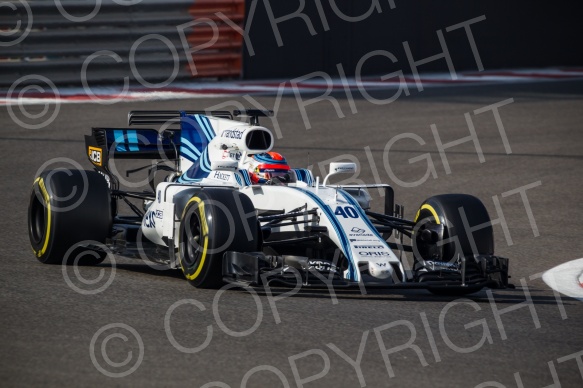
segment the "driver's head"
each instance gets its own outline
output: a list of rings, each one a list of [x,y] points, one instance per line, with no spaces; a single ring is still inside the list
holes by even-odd
[[[261,184],[266,182],[275,177],[284,176],[288,174],[290,170],[290,168],[285,158],[280,154],[276,152],[267,152],[258,154],[250,155],[247,162],[248,164],[248,170],[251,180],[255,184]]]

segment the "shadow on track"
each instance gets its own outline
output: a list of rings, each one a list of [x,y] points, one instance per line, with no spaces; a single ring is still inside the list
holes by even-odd
[[[358,289],[334,289],[333,292],[323,286],[319,287],[301,288],[296,294],[288,295],[294,289],[281,287],[251,287],[247,288],[239,287],[230,288],[227,292],[242,293],[250,293],[250,289],[261,297],[275,297],[282,296],[294,298],[303,298],[351,300],[410,302],[449,302],[461,299],[468,299],[478,303],[489,304],[490,300],[485,289],[472,294],[455,296],[435,295],[426,290],[419,289],[403,290],[394,289],[390,290],[376,289],[368,289],[365,293]],[[180,270],[172,270],[161,265],[138,263],[117,263],[115,267],[119,270],[160,277],[173,278],[186,283],[184,276]],[[523,288],[512,289],[492,290],[493,300],[498,304],[504,304],[513,305],[527,301]],[[528,287],[533,305],[557,305],[557,298],[553,295],[548,295],[549,290],[538,288]],[[573,304],[576,300],[561,295],[561,303],[567,306]],[[111,267],[110,263],[103,263],[96,268],[104,268]]]

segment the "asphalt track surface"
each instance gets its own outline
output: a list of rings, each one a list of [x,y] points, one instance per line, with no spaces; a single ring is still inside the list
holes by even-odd
[[[277,118],[283,135],[276,146],[296,166],[316,165],[341,154],[361,161],[361,180],[372,182],[375,177],[363,147],[370,147],[380,180],[394,184],[397,202],[405,205],[407,217],[412,217],[421,202],[434,193],[463,192],[481,197],[494,219],[497,215],[493,197],[499,199],[512,243],[508,242],[500,225],[495,226],[497,254],[510,258],[513,290],[494,290],[491,299],[485,290],[465,298],[437,297],[423,291],[338,292],[336,305],[327,292],[305,292],[275,302],[279,324],[264,292],[254,298],[249,292],[232,290],[217,295],[217,291],[194,289],[178,273],[153,269],[141,261],[116,258],[114,281],[100,294],[82,295],[67,284],[61,266],[42,265],[35,260],[29,246],[26,220],[30,185],[42,164],[54,158],[69,157],[89,169],[82,138],[92,126],[124,126],[128,109],[192,109],[209,107],[229,99],[205,99],[136,103],[62,105],[55,121],[43,130],[23,129],[12,120],[4,106],[0,111],[1,198],[0,323],[0,380],[2,386],[198,386],[218,381],[217,386],[293,387],[358,386],[474,387],[480,386],[541,387],[559,381],[562,387],[581,387],[583,382],[583,364],[578,364],[583,352],[583,303],[564,296],[559,305],[554,293],[536,275],[564,262],[583,257],[583,208],[581,204],[583,160],[583,81],[440,88],[414,92],[388,105],[376,105],[356,95],[354,114],[345,95],[334,95],[345,117],[340,119],[331,102],[323,101],[306,107],[312,129],[306,130],[294,96],[282,98]],[[420,180],[427,170],[427,158],[410,164],[410,158],[429,153],[437,175],[413,187],[403,187],[390,177],[382,160],[386,143],[396,135],[415,133],[426,142],[421,145],[406,134],[389,149],[388,163],[397,179],[408,182]],[[445,152],[451,173],[446,172],[429,125],[435,124],[444,143],[469,136],[465,113],[471,115],[485,160],[481,164],[473,141],[450,147]],[[512,154],[508,154],[492,113],[473,114],[474,110],[512,98],[514,102],[498,108]],[[107,261],[99,266],[80,269],[85,279],[110,278],[113,266]],[[172,343],[165,328],[165,316],[175,342],[193,352],[182,353]],[[339,353],[356,361],[360,353],[360,375]],[[275,97],[256,97],[266,107],[273,107]],[[81,283],[70,268],[67,276],[79,287],[92,288]],[[493,309],[507,309],[523,306],[496,317]],[[198,304],[180,304],[168,315],[169,308],[183,299]],[[389,98],[395,91],[377,92],[377,98]],[[516,189],[525,191],[530,211]],[[382,349],[387,355],[394,377],[390,376]],[[134,371],[124,377],[111,377],[111,373],[129,372]],[[525,304],[525,291],[531,296],[533,303]],[[109,328],[110,323],[128,325]]]

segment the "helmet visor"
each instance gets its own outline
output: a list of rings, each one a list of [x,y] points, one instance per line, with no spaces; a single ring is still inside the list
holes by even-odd
[[[288,166],[288,169],[282,168],[276,168],[278,169],[272,168],[260,168],[260,176],[263,178],[267,180],[273,179],[275,177],[279,177],[284,178],[283,181],[287,182],[291,181],[293,175],[290,171]]]

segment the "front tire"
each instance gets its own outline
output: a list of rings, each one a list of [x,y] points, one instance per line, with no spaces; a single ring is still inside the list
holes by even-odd
[[[458,258],[465,257],[467,265],[467,274],[478,272],[473,259],[474,255],[494,255],[494,242],[493,231],[488,213],[482,202],[477,198],[470,195],[460,194],[445,194],[431,197],[422,203],[414,220],[417,224],[412,238],[414,257],[414,269],[418,282],[450,279],[455,284],[459,279],[459,274],[447,272],[448,265],[455,266]],[[479,291],[482,287],[465,287],[452,286],[441,288],[428,288],[431,293],[442,295],[462,295]],[[425,267],[430,264],[447,270],[443,271]]]
[[[193,286],[203,288],[214,288],[222,285],[222,257],[226,251],[251,252],[258,250],[258,236],[257,219],[254,214],[255,209],[250,199],[245,195],[230,189],[203,189],[192,197],[188,202],[182,214],[179,232],[179,257],[182,270],[185,276]]]
[[[445,262],[449,262],[459,255],[468,256],[476,254],[493,255],[494,251],[494,244],[493,231],[486,208],[478,198],[464,194],[446,194],[431,197],[423,202],[414,220],[417,224],[413,241],[414,251],[418,259],[431,260],[437,260]],[[423,240],[423,231],[437,225],[440,231],[438,241],[427,242]],[[470,229],[479,226],[481,226],[471,233]],[[469,228],[464,227],[465,222]]]
[[[95,246],[104,243],[112,225],[111,206],[111,198],[107,184],[103,176],[93,171],[85,171],[60,169],[43,172],[34,182],[30,198],[28,214],[28,226],[30,242],[35,255],[40,262],[47,264],[59,264],[65,262],[70,265],[78,258],[77,263],[85,265],[99,264],[105,257],[106,253]],[[72,246],[79,245],[70,252],[67,258],[64,257]],[[92,246],[90,242],[99,243]]]

